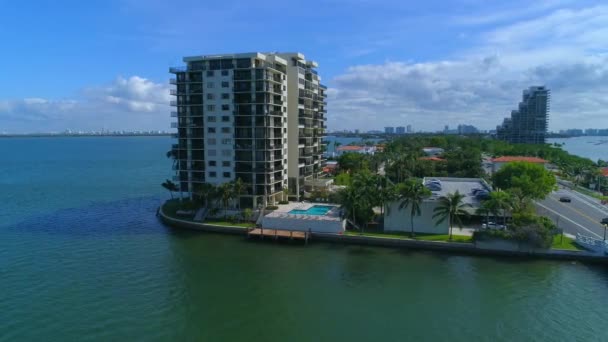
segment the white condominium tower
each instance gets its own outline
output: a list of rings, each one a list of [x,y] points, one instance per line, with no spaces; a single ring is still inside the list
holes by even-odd
[[[246,188],[239,199],[242,207],[253,207],[274,203],[284,198],[284,188],[297,197],[303,188],[305,181],[317,177],[322,171],[322,140],[326,110],[326,87],[320,84],[320,78],[315,69],[318,65],[313,61],[307,61],[301,53],[239,53],[234,54],[184,57],[185,67],[169,68],[175,76],[169,82],[177,86],[170,91],[177,99],[170,104],[178,109],[170,114],[178,120],[171,125],[178,130],[174,136],[177,140],[172,149],[176,174],[175,178],[181,190],[194,196],[203,183],[220,184],[241,178]]]

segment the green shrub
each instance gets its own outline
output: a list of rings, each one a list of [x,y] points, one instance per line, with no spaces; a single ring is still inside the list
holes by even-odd
[[[289,201],[279,201],[278,203],[282,205],[289,204]]]
[[[274,205],[270,205],[265,208],[267,210],[277,210],[278,208],[279,207]]]

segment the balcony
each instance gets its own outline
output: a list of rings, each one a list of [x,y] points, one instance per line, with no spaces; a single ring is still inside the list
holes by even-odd
[[[170,106],[177,106],[177,101],[175,100],[171,100],[170,102]]]
[[[172,111],[170,114],[170,117],[174,118],[178,117],[178,113],[176,111]]]
[[[171,122],[170,127],[171,128],[178,128],[178,123],[176,122]]]
[[[169,78],[169,83],[174,85],[177,84],[177,80],[175,78],[171,78],[170,80]]]

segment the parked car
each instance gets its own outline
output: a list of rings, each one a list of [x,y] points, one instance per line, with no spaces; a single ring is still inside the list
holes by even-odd
[[[560,203],[561,202],[565,202],[569,203],[571,202],[571,198],[567,196],[563,196],[559,198]]]
[[[601,220],[601,224],[605,224],[608,225],[608,217],[606,217]]]
[[[487,223],[483,223],[482,226],[483,229],[497,229],[501,230],[506,228],[506,226],[501,224],[497,224],[493,222],[489,222]]]

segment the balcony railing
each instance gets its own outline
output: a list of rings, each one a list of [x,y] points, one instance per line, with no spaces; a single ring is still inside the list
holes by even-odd
[[[170,117],[174,117],[172,118],[178,117],[178,113],[176,111],[172,111],[170,114]]]
[[[175,100],[171,100],[170,102],[170,106],[177,106],[177,101]]]
[[[176,128],[178,127],[178,123],[176,122],[171,122],[171,123],[170,127],[172,128]]]

